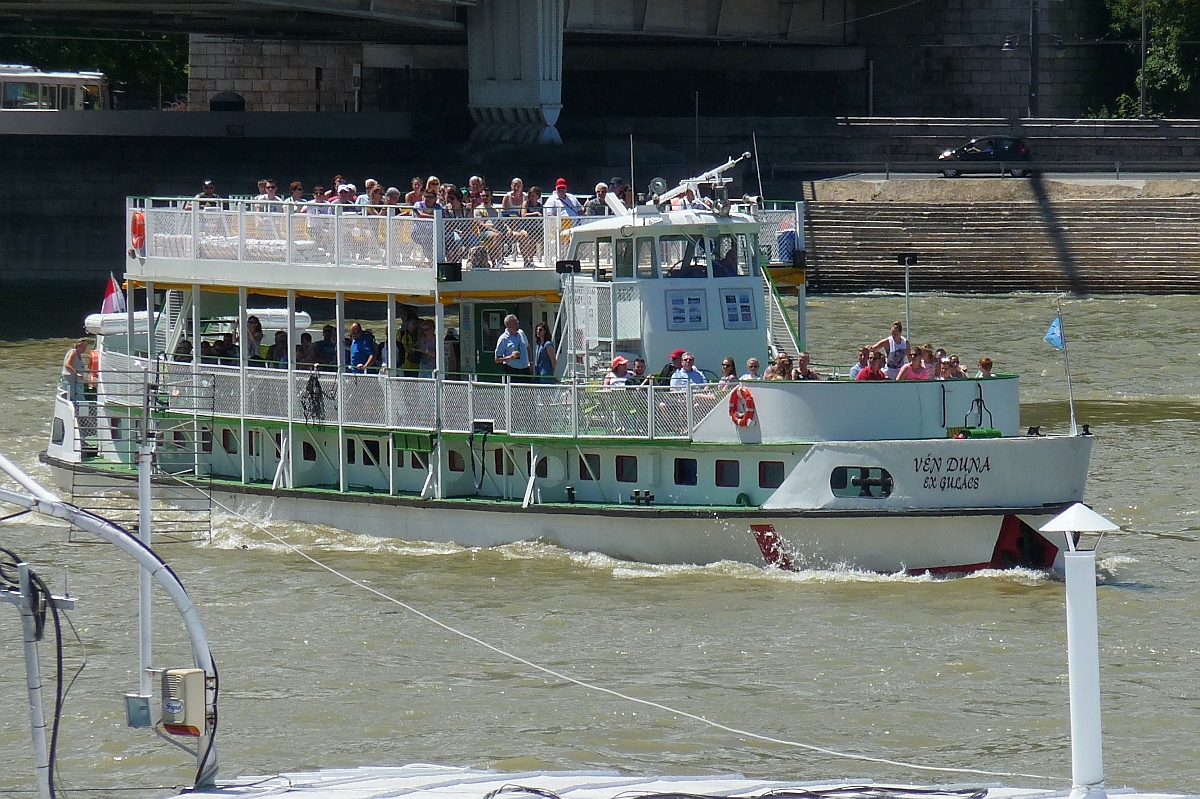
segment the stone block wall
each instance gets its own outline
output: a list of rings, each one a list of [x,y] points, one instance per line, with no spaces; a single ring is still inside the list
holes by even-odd
[[[936,0],[898,7],[890,0],[859,0],[858,42],[874,63],[874,114],[884,116],[990,117],[1020,118],[1026,115],[1029,86],[1029,39],[1031,0]],[[1040,1],[1039,117],[1079,118],[1107,103],[1111,108],[1112,98],[1101,95],[1101,84],[1116,60],[1127,58],[1123,48],[1097,41],[1104,33],[1103,0]],[[1019,37],[1019,43],[1011,53],[1000,50],[1006,37]],[[1056,49],[1056,39],[1061,39],[1064,47]]]
[[[354,65],[362,63],[362,44],[246,39],[191,35],[189,50],[189,109],[207,111],[213,94],[229,91],[235,92],[245,98],[247,111],[305,112],[320,111],[353,111],[355,106]],[[317,69],[321,77],[319,89],[317,82]]]

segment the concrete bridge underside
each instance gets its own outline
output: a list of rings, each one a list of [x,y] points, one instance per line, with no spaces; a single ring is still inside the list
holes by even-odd
[[[862,69],[864,57],[855,45],[855,0],[179,0],[163,2],[136,0],[0,0],[0,27],[18,34],[22,29],[131,30],[182,32],[252,39],[300,39],[398,45],[465,45],[469,111],[478,125],[554,125],[562,108],[563,39],[612,48],[613,68],[621,69],[623,48],[632,45],[645,49],[665,43],[777,45],[792,52],[811,72]]]

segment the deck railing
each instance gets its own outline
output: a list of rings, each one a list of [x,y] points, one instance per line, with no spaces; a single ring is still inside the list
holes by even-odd
[[[222,198],[213,200],[153,197],[128,200],[129,247],[148,257],[269,263],[421,269],[446,261],[462,263],[466,269],[551,268],[566,255],[571,228],[594,217],[549,216],[545,217],[496,216],[487,218],[449,218],[439,209],[430,217],[415,216],[412,207],[274,202]],[[774,263],[791,261],[793,251],[803,249],[803,204],[771,201],[760,206],[738,208],[753,213],[763,226],[759,241],[764,260]],[[140,241],[133,238],[133,213],[143,214],[144,235]]]
[[[315,425],[338,425],[415,431],[471,433],[479,422],[488,422],[495,432],[518,436],[600,438],[687,439],[708,412],[728,395],[728,387],[719,386],[609,388],[589,383],[503,383],[478,380],[444,380],[306,370],[294,370],[289,398],[288,372],[283,369],[159,361],[151,371],[151,379],[157,383],[155,410],[185,414]],[[126,376],[141,373],[147,359],[106,350],[99,388],[104,401],[139,408],[142,403],[141,383]],[[204,396],[202,405],[193,400]]]
[[[469,269],[538,268],[553,269],[556,261],[566,256],[567,231],[578,221],[570,217],[535,217],[447,218],[442,211],[434,211],[432,218],[415,215],[409,206],[354,206],[338,204],[311,205],[292,203],[221,199],[146,198],[129,200],[130,230],[134,212],[144,214],[144,239],[140,244],[130,236],[129,246],[149,257],[317,265],[356,266],[410,269],[430,268],[438,262],[457,261]]]

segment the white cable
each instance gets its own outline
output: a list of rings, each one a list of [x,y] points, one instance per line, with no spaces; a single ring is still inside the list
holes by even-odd
[[[439,620],[409,604],[345,574],[315,558],[261,525],[210,496],[212,503],[264,533],[277,543],[322,569],[453,634],[517,663],[577,686],[696,721],[709,727],[760,741],[814,752],[837,758],[894,766],[913,770],[943,773],[1012,778],[1017,777],[1060,782],[1065,782],[1064,778],[1029,773],[993,771],[977,769],[930,766],[866,755],[843,752],[815,745],[760,734],[727,725],[660,703],[627,695],[618,691],[587,682],[530,661]],[[204,494],[202,489],[178,478],[173,479]]]

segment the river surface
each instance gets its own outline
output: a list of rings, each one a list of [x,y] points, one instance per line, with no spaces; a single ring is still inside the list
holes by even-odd
[[[268,530],[339,571],[444,623],[569,676],[759,734],[902,762],[1047,776],[1049,779],[936,774],[772,745],[542,675],[433,624],[308,562],[274,541],[262,529],[231,516],[218,516],[208,544],[172,544],[161,547],[201,609],[221,677],[219,738],[223,777],[323,767],[422,762],[502,768],[615,769],[641,773],[738,774],[802,781],[840,776],[921,782],[985,781],[1046,787],[1070,786],[1063,584],[1040,572],[985,572],[962,578],[884,576],[843,571],[782,573],[737,564],[657,568],[528,543],[490,550],[363,539],[325,528],[268,522]],[[1079,421],[1097,435],[1086,500],[1123,527],[1099,551],[1102,685],[1108,784],[1200,793],[1200,524],[1195,488],[1200,474],[1200,298],[1121,296],[1070,301],[1064,310]],[[86,647],[86,666],[68,694],[59,745],[60,786],[145,798],[191,782],[195,761],[147,731],[125,729],[123,693],[137,688],[136,570],[108,545],[71,540],[63,527],[21,519],[0,526],[0,545],[17,550],[60,592],[68,565],[71,591],[81,599],[71,617]],[[971,365],[984,355],[1022,376],[1022,423],[1059,432],[1069,423],[1062,355],[1041,340],[1054,314],[1053,297],[921,297],[912,306],[917,340],[945,347]],[[53,386],[67,339],[0,341],[0,449],[44,479],[36,454],[45,445]],[[0,605],[0,795],[24,795],[33,783],[19,618],[10,605]],[[903,299],[891,295],[809,299],[809,348],[818,364],[850,365],[857,346],[885,336],[893,319],[903,319]],[[164,665],[191,666],[181,626],[158,592],[155,661]],[[69,633],[65,657],[70,674],[85,661],[85,651]],[[53,647],[41,646],[44,664],[52,663]],[[715,368],[721,353],[701,354]]]

